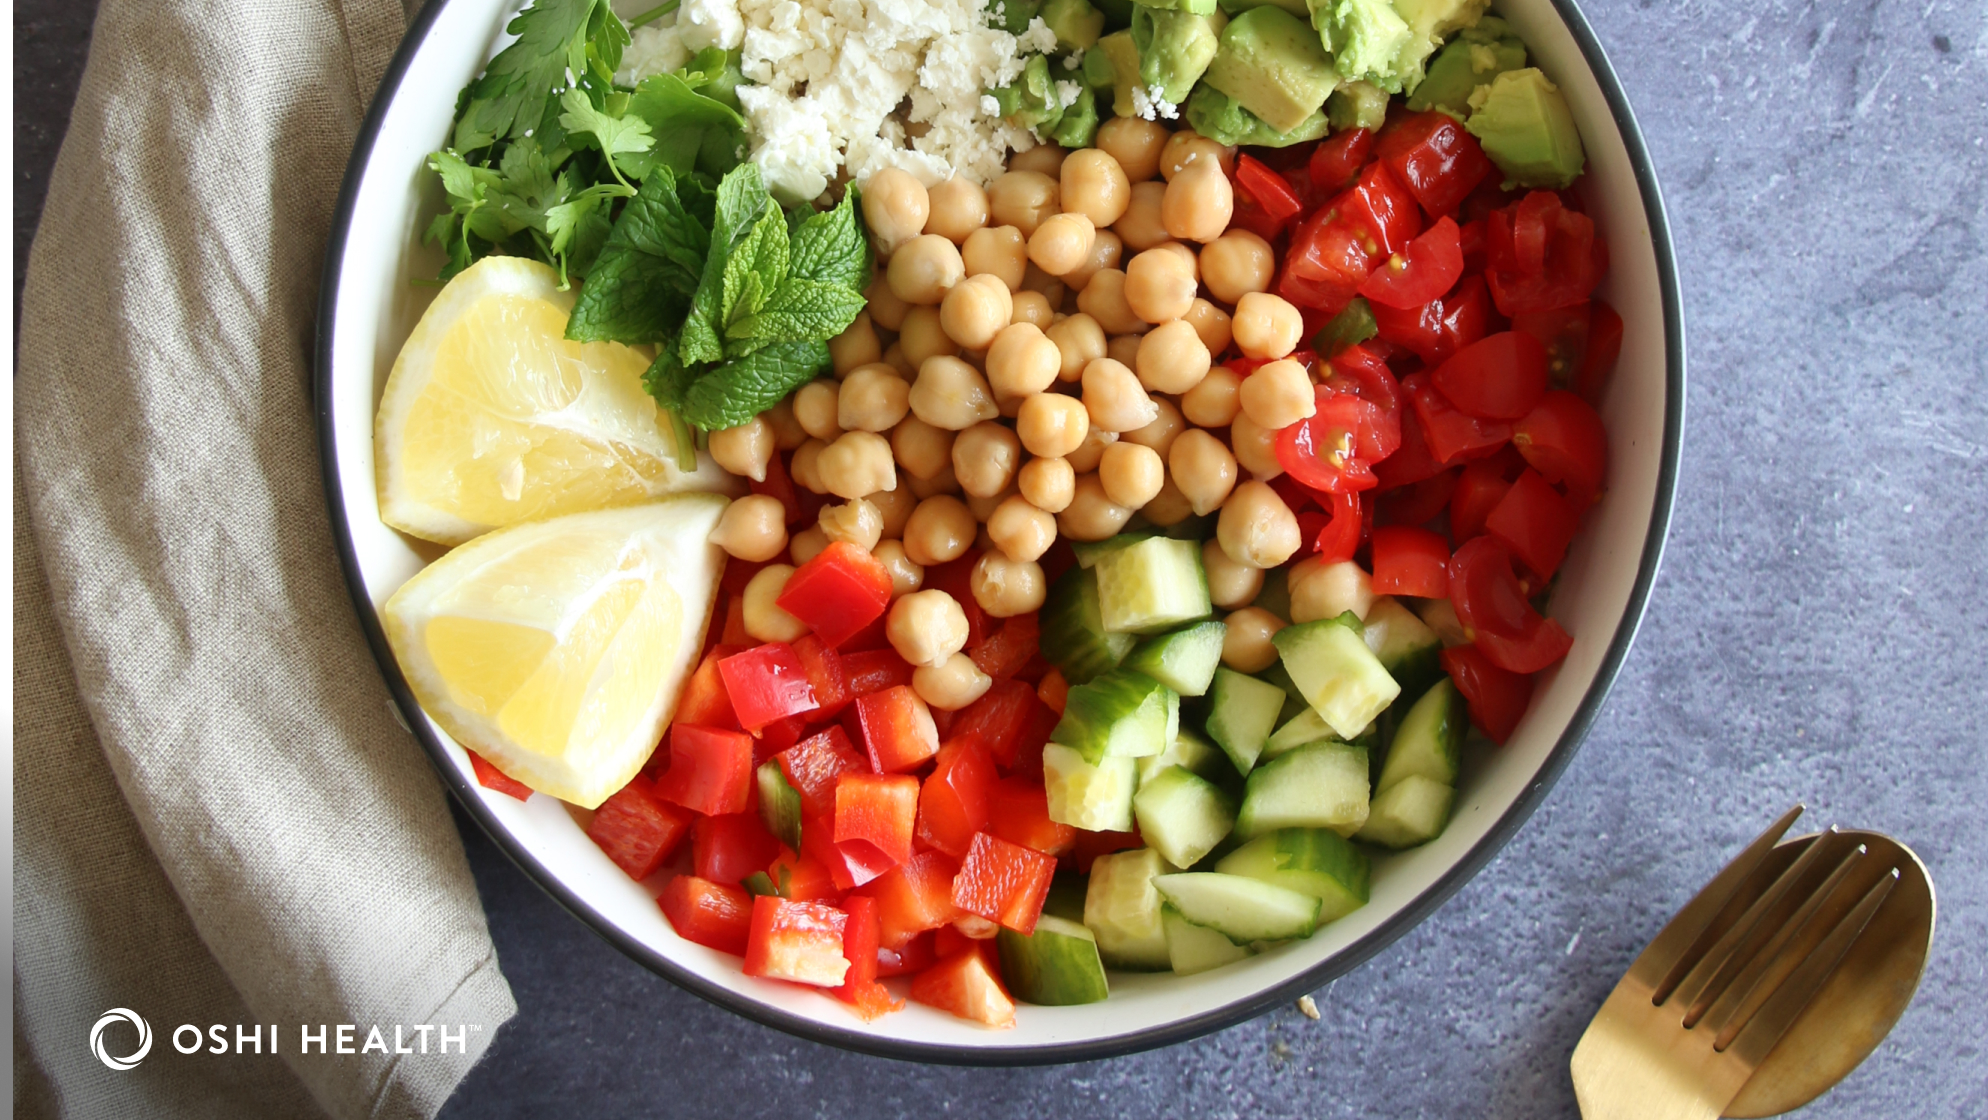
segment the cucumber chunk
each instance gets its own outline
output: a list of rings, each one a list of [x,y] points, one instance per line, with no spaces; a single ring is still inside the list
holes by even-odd
[[[1251,948],[1236,944],[1217,931],[1190,923],[1172,905],[1164,905],[1162,911],[1162,920],[1170,962],[1174,973],[1181,975],[1189,975],[1229,964],[1253,955]]]
[[[1341,835],[1328,829],[1294,828],[1276,830],[1253,839],[1215,863],[1216,872],[1241,875],[1299,891],[1321,900],[1320,923],[1332,921],[1365,905],[1370,895],[1371,867],[1368,855]]]
[[[1399,684],[1404,695],[1419,696],[1441,673],[1438,658],[1442,645],[1435,632],[1393,597],[1376,598],[1368,612],[1363,626],[1363,638],[1384,670]]]
[[[1280,726],[1312,707],[1292,679],[1281,660],[1272,663],[1269,667],[1254,675],[1259,679],[1277,686],[1285,693],[1285,698],[1274,726]]]
[[[1129,652],[1136,640],[1133,636],[1106,632],[1101,619],[1097,578],[1092,571],[1073,567],[1052,585],[1040,615],[1040,645],[1046,659],[1057,666],[1071,686],[1081,685],[1117,665]]]
[[[1209,692],[1208,714],[1205,726],[1209,736],[1221,747],[1240,774],[1248,775],[1262,752],[1283,704],[1284,694],[1277,686],[1222,667],[1215,672]]]
[[[1341,737],[1326,724],[1321,716],[1307,705],[1305,709],[1277,728],[1267,740],[1264,751],[1259,761],[1265,761],[1283,755],[1298,747],[1321,741],[1343,741]]]
[[[1129,547],[1142,541],[1162,534],[1155,530],[1141,530],[1117,535],[1102,541],[1070,541],[1078,566],[1084,569],[1092,569],[1103,555]]]
[[[1286,623],[1290,623],[1290,599],[1288,581],[1288,566],[1265,570],[1263,584],[1251,605],[1265,610]]]
[[[1178,699],[1163,685],[1146,675],[1115,668],[1069,690],[1063,715],[1051,733],[1051,740],[1076,750],[1092,763],[1107,757],[1137,758],[1160,754],[1172,740],[1168,724],[1178,725]]]
[[[1447,824],[1456,792],[1453,787],[1419,775],[1411,775],[1394,784],[1374,799],[1369,817],[1357,834],[1357,838],[1389,848],[1400,849],[1416,846],[1438,836]]]
[[[1129,831],[1133,825],[1133,802],[1137,781],[1137,760],[1126,757],[1104,757],[1094,763],[1072,748],[1053,742],[1043,746],[1043,772],[1050,820],[1090,831]]]
[[[769,759],[756,769],[759,796],[759,810],[762,821],[770,833],[794,851],[799,851],[802,819],[802,805],[798,792],[788,782],[777,761]]]
[[[1446,676],[1427,689],[1408,710],[1394,736],[1376,784],[1376,792],[1385,792],[1408,777],[1417,775],[1452,787],[1457,781],[1461,746],[1468,723],[1466,705],[1453,683]]]
[[[1141,836],[1171,864],[1188,868],[1201,860],[1230,833],[1235,823],[1235,807],[1230,798],[1214,785],[1181,766],[1171,767],[1142,784],[1133,797],[1134,813]]]
[[[1369,755],[1364,747],[1340,743],[1320,743],[1302,747],[1264,765],[1250,775],[1235,831],[1240,839],[1248,840],[1282,828],[1327,828],[1349,837],[1365,823],[1369,812]]]
[[[1161,898],[1153,884],[1156,877],[1176,870],[1150,847],[1098,856],[1093,863],[1083,911],[1084,923],[1095,935],[1101,956],[1113,968],[1150,971],[1165,970],[1171,964],[1160,916]]]
[[[1088,888],[1088,875],[1069,871],[1058,871],[1054,876],[1049,890],[1045,897],[1042,913],[1082,923],[1086,895]]]
[[[1101,621],[1105,631],[1115,633],[1154,633],[1208,617],[1212,608],[1199,548],[1195,542],[1154,536],[1100,555],[1092,568],[1098,583]]]
[[[1158,755],[1137,759],[1138,779],[1142,785],[1164,770],[1174,766],[1181,766],[1212,782],[1222,780],[1231,768],[1223,752],[1192,731],[1181,730],[1167,749]]]
[[[1198,697],[1205,694],[1220,663],[1226,628],[1222,622],[1208,621],[1145,640],[1135,647],[1121,664],[1122,668],[1143,673],[1158,680],[1183,697]]]
[[[1350,739],[1360,734],[1402,691],[1368,647],[1361,634],[1331,619],[1281,629],[1272,640],[1293,680],[1312,707],[1341,738]]]
[[[1039,1005],[1071,1005],[1099,1002],[1108,998],[1108,984],[1095,936],[1084,924],[1045,914],[1039,916],[1032,934],[1023,935],[1003,926],[995,936],[1002,976],[1010,992],[1019,1000]]]
[[[1189,922],[1217,931],[1238,945],[1307,937],[1315,930],[1322,905],[1318,899],[1294,890],[1242,876],[1209,872],[1189,872],[1157,876],[1152,882],[1162,897]]]

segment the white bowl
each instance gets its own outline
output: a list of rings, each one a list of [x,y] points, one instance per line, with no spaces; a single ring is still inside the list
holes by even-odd
[[[683,987],[766,1024],[823,1042],[894,1057],[978,1064],[1020,1064],[1097,1058],[1180,1041],[1219,1029],[1310,991],[1364,961],[1433,911],[1497,852],[1538,804],[1578,747],[1626,655],[1659,564],[1676,476],[1684,394],[1683,336],[1674,266],[1660,195],[1634,119],[1595,36],[1570,0],[1503,0],[1501,6],[1542,68],[1565,92],[1587,148],[1590,207],[1613,258],[1603,293],[1624,318],[1624,351],[1602,411],[1610,434],[1609,491],[1568,553],[1550,611],[1575,636],[1571,654],[1543,679],[1528,713],[1505,748],[1468,761],[1451,824],[1435,842],[1376,861],[1369,905],[1301,941],[1195,977],[1114,973],[1110,1000],[1081,1007],[1022,1007],[1013,1030],[992,1031],[917,1004],[866,1025],[826,994],[742,975],[738,959],[677,937],[644,885],[629,880],[589,841],[560,802],[538,795],[523,803],[477,785],[465,752],[419,709],[383,639],[376,608],[432,556],[379,521],[374,482],[372,419],[392,360],[434,291],[410,282],[435,276],[441,258],[418,239],[443,198],[423,159],[448,137],[457,92],[497,49],[517,0],[434,0],[409,30],[370,109],[352,156],[328,246],[321,297],[316,388],[328,501],[354,603],[393,696],[451,789],[502,849],[563,905],[632,957]]]

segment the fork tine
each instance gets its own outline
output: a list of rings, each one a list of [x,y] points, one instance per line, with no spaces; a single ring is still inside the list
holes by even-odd
[[[1760,1064],[1820,990],[1901,878],[1895,866],[1867,891],[1859,903],[1800,964],[1749,1020],[1731,1022],[1714,1042],[1715,1050],[1736,1051],[1736,1056],[1753,1067]]]
[[[1721,933],[1693,960],[1681,961],[1671,974],[1672,984],[1665,1001],[1675,1000],[1677,1005],[1690,1009],[1722,973],[1723,967],[1737,951],[1742,953],[1742,962],[1752,956],[1760,941],[1772,933],[1807,892],[1793,893],[1797,885],[1807,882],[1815,866],[1828,854],[1834,854],[1839,834],[1833,825],[1817,836],[1793,861],[1749,898],[1742,893],[1729,908],[1744,906],[1739,914],[1724,923]]]
[[[1726,1024],[1745,1021],[1855,904],[1863,888],[1846,888],[1868,849],[1858,843],[1750,955],[1734,954],[1686,1015],[1684,1025],[1689,1030],[1703,1021],[1705,1028],[1721,1035]]]
[[[1751,878],[1795,820],[1806,810],[1804,805],[1797,803],[1735,857],[1660,931],[1632,966],[1632,973],[1657,972],[1650,980],[1655,989],[1654,1002],[1661,1003],[1705,946],[1710,945],[1724,930],[1718,921],[1741,887]]]

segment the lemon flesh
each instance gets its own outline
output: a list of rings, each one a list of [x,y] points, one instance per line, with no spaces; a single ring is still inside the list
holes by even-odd
[[[381,609],[386,635],[420,704],[456,741],[486,757],[507,774],[540,792],[592,809],[627,782],[649,757],[666,727],[703,640],[725,558],[708,540],[729,500],[719,494],[676,495],[659,501],[518,524],[486,534],[444,555],[397,590]]]
[[[693,473],[679,470],[670,423],[641,383],[650,359],[643,351],[617,343],[577,343],[563,338],[575,293],[558,289],[554,269],[523,257],[486,257],[452,279],[425,312],[394,363],[376,419],[376,478],[383,521],[404,533],[445,544],[459,544],[497,527],[585,510],[632,504],[686,489],[727,490],[738,485],[703,455]]]

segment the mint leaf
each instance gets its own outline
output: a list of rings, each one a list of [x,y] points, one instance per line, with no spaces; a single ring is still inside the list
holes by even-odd
[[[726,174],[717,191],[708,253],[680,343],[681,361],[690,364],[719,361],[724,355],[717,328],[723,321],[726,265],[748,237],[771,202],[755,164],[745,162]]]
[[[728,325],[725,332],[728,353],[742,354],[767,343],[785,340],[826,340],[841,334],[864,308],[866,301],[861,293],[841,285],[794,278],[790,276],[759,312],[739,318]]]
[[[793,233],[790,257],[789,274],[798,279],[836,284],[859,290],[868,286],[871,252],[858,218],[859,190],[851,184],[836,208],[807,216]]]
[[[568,73],[577,76],[586,71],[588,38],[591,33],[627,42],[627,33],[604,0],[537,0],[506,26],[518,38],[492,59],[481,76],[466,88],[467,99],[457,121],[453,147],[462,152],[488,147],[494,141],[523,137],[534,133],[544,118],[554,91],[568,84]]]
[[[729,325],[738,319],[759,312],[787,274],[788,240],[784,213],[776,206],[768,206],[736,252],[725,263],[722,278],[722,297],[718,322],[726,325],[726,333],[729,338]]]
[[[696,374],[677,360],[674,340],[665,338],[659,346],[657,358],[644,373],[644,387],[658,403],[667,420],[680,470],[689,471],[696,470],[695,441],[684,418],[684,401]]]
[[[712,370],[692,383],[685,395],[684,418],[705,432],[740,426],[780,401],[783,397],[830,365],[830,356],[825,341],[778,342]]]
[[[709,249],[710,233],[685,211],[677,196],[673,176],[666,168],[645,181],[636,196],[624,207],[584,284],[566,329],[566,338],[579,341],[653,342],[676,333],[688,312]]]
[[[572,134],[590,134],[598,145],[612,173],[626,186],[628,182],[615,163],[615,156],[645,152],[654,146],[654,141],[649,124],[640,116],[614,117],[597,109],[584,91],[576,88],[567,90],[561,97],[562,112],[558,122]]]
[[[741,162],[745,147],[746,122],[734,107],[700,94],[685,78],[676,74],[662,74],[643,79],[628,104],[627,116],[644,120],[655,138],[654,148],[623,163],[629,174],[644,177],[656,166],[669,166],[682,180],[696,170],[720,178]],[[714,47],[708,51],[723,54]]]

